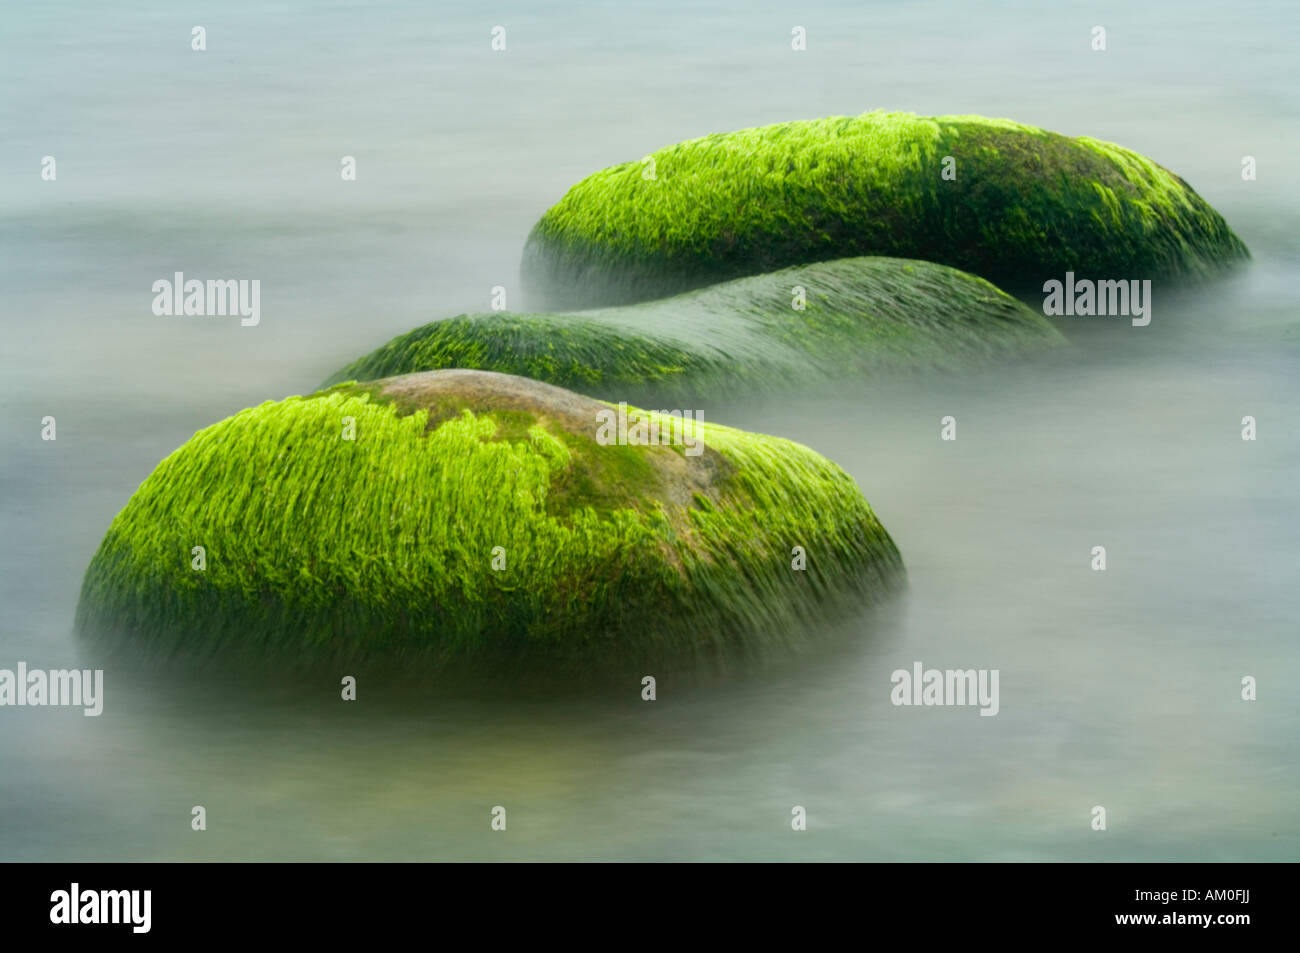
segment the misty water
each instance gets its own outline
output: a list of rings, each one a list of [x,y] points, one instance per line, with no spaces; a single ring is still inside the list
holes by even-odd
[[[632,683],[623,694],[398,700],[366,693],[345,705],[335,683],[307,687],[107,670],[103,716],[52,708],[0,708],[0,859],[628,859],[1281,860],[1300,856],[1300,689],[1300,492],[1300,329],[1295,308],[1300,132],[1293,4],[740,4],[700,13],[692,4],[532,6],[505,2],[480,15],[427,4],[12,4],[0,20],[0,309],[0,668],[76,666],[86,655],[71,629],[82,574],[108,524],[156,463],[198,429],[259,401],[310,392],[340,365],[435,317],[486,309],[494,285],[519,309],[518,258],[530,224],[584,174],[685,138],[771,122],[884,108],[993,115],[1122,143],[1177,171],[1225,216],[1255,256],[1239,273],[1213,285],[1156,296],[1149,328],[1110,318],[1063,320],[1073,353],[988,373],[845,388],[835,397],[697,405],[709,420],[797,439],[848,469],[900,547],[910,575],[906,594],[859,617],[808,626],[806,653],[721,677],[661,680],[653,704]],[[262,323],[154,317],[151,284],[174,273],[261,279]],[[913,665],[1000,670],[1000,713],[891,705],[891,672]],[[489,830],[493,805],[508,808],[508,832]],[[792,25],[807,27],[808,51],[790,51]],[[191,806],[207,808],[208,831],[190,831]],[[489,30],[506,25],[508,50],[492,53]],[[340,181],[341,156],[357,157],[357,181]],[[207,52],[189,49],[193,25],[207,27]],[[808,831],[791,832],[792,806],[808,809]],[[940,441],[942,416],[957,417],[957,441]],[[1258,678],[1258,701],[1240,700],[1244,675]],[[1094,24],[1108,29],[1106,52],[1089,48]],[[1106,546],[1107,571],[1091,571],[1091,548]],[[57,181],[40,180],[44,155],[57,157]],[[1107,808],[1108,831],[1090,829],[1093,806]],[[57,418],[57,441],[40,440],[43,416]],[[1245,415],[1258,420],[1258,440],[1240,439]],[[1258,180],[1242,181],[1245,155],[1257,158]]]

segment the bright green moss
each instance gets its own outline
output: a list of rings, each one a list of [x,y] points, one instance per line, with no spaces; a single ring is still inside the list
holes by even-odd
[[[901,557],[850,477],[832,463],[792,442],[703,423],[703,454],[688,455],[683,446],[620,446],[596,442],[596,412],[607,406],[543,384],[495,374],[452,371],[411,376],[261,404],[201,431],[159,464],[112,523],[86,574],[78,615],[78,629],[99,643],[143,645],[152,657],[217,653],[299,661],[382,658],[424,663],[475,662],[498,672],[560,662],[587,669],[607,661],[695,660],[729,647],[802,640],[810,615],[879,597],[902,580]],[[807,571],[790,569],[795,545],[808,553]],[[192,569],[194,546],[206,547],[206,570]],[[348,417],[355,420],[355,440],[341,439]],[[505,559],[505,569],[493,569],[495,547]]]
[[[785,123],[682,142],[653,153],[654,179],[642,175],[648,166],[638,160],[601,170],[576,185],[537,222],[526,245],[522,272],[531,301],[548,309],[572,309],[638,301],[796,264],[860,255],[896,256],[940,262],[980,275],[1011,291],[1038,290],[1044,281],[1072,269],[1080,278],[1202,278],[1249,254],[1221,217],[1181,179],[1148,159],[1119,146],[1088,138],[1071,138],[1006,120],[969,116],[921,117],[905,113],[872,112],[864,115]],[[941,177],[946,156],[955,159],[956,180]]]
[[[966,368],[1062,345],[1065,341],[1046,319],[979,278],[933,263],[883,258],[863,258],[823,262],[737,280],[653,302],[566,315],[475,314],[434,322],[403,335],[339,371],[330,381],[369,380],[417,371],[454,367],[494,370],[538,379],[590,395],[615,400],[696,402],[749,394],[841,388],[845,382],[890,372]],[[793,308],[795,287],[804,288],[804,310]]]

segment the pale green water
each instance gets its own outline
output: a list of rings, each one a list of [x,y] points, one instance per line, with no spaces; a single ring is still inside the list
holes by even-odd
[[[699,405],[709,419],[793,437],[853,472],[905,554],[911,590],[887,610],[811,634],[808,657],[701,685],[661,684],[657,703],[627,697],[386,703],[362,687],[356,704],[237,685],[162,685],[109,669],[102,718],[62,710],[0,709],[0,859],[627,859],[1297,859],[1300,567],[1300,348],[1295,307],[1298,110],[1294,6],[1193,4],[733,4],[704,15],[683,3],[636,11],[590,3],[544,14],[510,3],[481,14],[403,5],[230,4],[225,12],[179,4],[66,4],[6,8],[0,19],[0,335],[0,666],[66,667],[79,657],[70,628],[82,572],[109,521],[152,467],[197,428],[263,399],[305,392],[342,364],[430,318],[486,308],[494,284],[515,292],[519,251],[534,219],[585,173],[687,137],[760,123],[883,107],[996,115],[1124,143],[1175,169],[1222,211],[1256,256],[1240,277],[1186,295],[1157,298],[1150,328],[1096,323],[1068,364],[764,407]],[[262,280],[262,325],[154,318],[150,284],[174,271]],[[891,707],[889,673],[916,660],[935,667],[1001,669],[1001,713]],[[1237,700],[1244,674],[1259,677],[1259,702]],[[1240,181],[1240,156],[1258,157],[1259,182]],[[808,52],[789,51],[791,25],[808,27]],[[506,25],[509,51],[490,53],[489,29]],[[1092,805],[1108,807],[1109,831],[1088,830]],[[958,417],[958,442],[938,440],[942,415]],[[191,805],[208,808],[209,831],[189,831]],[[1092,25],[1106,25],[1110,50],[1088,50]],[[358,181],[339,181],[340,156],[357,156]],[[208,27],[208,52],[189,51],[192,25]],[[809,831],[790,832],[792,805],[809,809]],[[1109,571],[1089,571],[1089,550],[1106,545]],[[41,156],[57,157],[58,182],[39,180]],[[58,417],[58,441],[38,439],[43,415]],[[495,804],[509,810],[507,833],[488,830]],[[1257,442],[1239,440],[1244,414],[1259,419]]]

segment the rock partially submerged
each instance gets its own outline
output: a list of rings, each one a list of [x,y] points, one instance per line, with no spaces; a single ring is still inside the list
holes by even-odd
[[[920,261],[870,257],[823,262],[729,282],[666,299],[612,309],[564,314],[471,314],[434,322],[402,335],[337,372],[330,383],[454,367],[484,369],[526,376],[610,400],[697,402],[795,390],[805,394],[891,373],[967,369],[1063,346],[1066,341],[1045,318],[981,279],[948,267]]]
[[[940,262],[980,275],[1011,291],[1033,290],[1068,271],[1092,279],[1189,279],[1207,277],[1249,255],[1222,217],[1183,180],[1139,153],[1089,137],[1072,138],[1018,123],[975,116],[928,117],[876,111],[862,115],[785,123],[700,138],[660,149],[644,161],[629,162],[597,172],[576,185],[535,224],[526,246],[521,274],[532,305],[550,310],[570,310],[646,300],[734,278],[809,262],[861,255],[895,256]]]
[[[486,372],[454,370],[404,376],[261,404],[200,431],[158,465],[115,519],[88,569],[78,610],[78,629],[89,639],[115,645],[124,640],[152,657],[228,653],[259,659],[330,660],[380,657],[434,665],[468,660],[496,671],[528,671],[554,662],[581,670],[625,660],[689,663],[729,648],[803,639],[811,616],[875,600],[903,581],[901,556],[851,478],[825,458],[787,440],[649,413],[639,431],[633,409],[620,429],[612,407],[534,380]],[[635,445],[649,431],[659,442]],[[791,568],[802,552],[806,569]]]

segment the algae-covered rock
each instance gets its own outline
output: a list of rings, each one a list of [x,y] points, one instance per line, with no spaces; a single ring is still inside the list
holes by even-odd
[[[1223,219],[1184,180],[1136,152],[1089,137],[1072,138],[1010,121],[971,116],[928,117],[878,111],[862,115],[785,123],[700,138],[661,149],[644,161],[629,162],[597,172],[574,186],[534,227],[525,248],[522,275],[532,305],[550,310],[595,307],[643,300],[796,264],[860,255],[921,258],[974,272],[1011,291],[1034,290],[1069,271],[1094,279],[1202,278],[1249,254]]]
[[[570,314],[471,314],[434,322],[403,335],[340,370],[330,381],[365,380],[447,367],[478,368],[531,377],[597,397],[633,400],[708,400],[798,389],[803,394],[891,372],[964,369],[1061,346],[1066,342],[1046,319],[980,278],[934,263],[884,258],[859,258],[818,263],[736,280],[653,302]]]
[[[790,441],[660,414],[618,409],[540,382],[487,372],[443,370],[342,387],[250,408],[199,432],[159,464],[112,523],[85,576],[77,624],[86,637],[115,645],[123,638],[157,656],[228,651],[259,658],[286,656],[296,659],[385,656],[438,663],[464,659],[507,668],[563,659],[583,666],[623,658],[690,660],[733,645],[752,647],[805,637],[812,615],[874,599],[902,581],[900,556],[850,476],[826,459]],[[796,546],[805,554],[806,569],[793,568]]]

